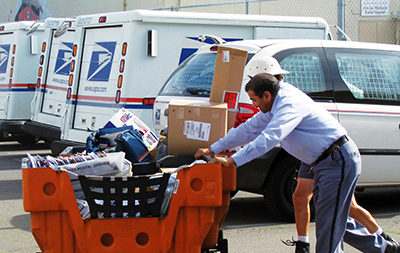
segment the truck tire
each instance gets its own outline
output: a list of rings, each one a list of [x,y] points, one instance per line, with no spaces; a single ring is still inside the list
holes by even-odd
[[[42,138],[42,139],[45,143],[47,146],[51,147],[51,144],[53,140],[52,139]]]
[[[292,196],[298,182],[294,178],[295,170],[299,168],[299,164],[298,160],[286,153],[277,157],[272,165],[265,185],[264,192],[264,199],[268,209],[271,213],[279,219],[284,221],[295,222],[294,208],[293,203]]]
[[[12,139],[6,136],[5,138],[4,133],[5,132],[0,132],[0,141],[4,141]]]
[[[12,135],[12,136],[15,140],[21,144],[28,145],[34,144],[38,142],[38,138],[37,137],[33,135],[27,134],[23,133],[25,134],[18,134]]]

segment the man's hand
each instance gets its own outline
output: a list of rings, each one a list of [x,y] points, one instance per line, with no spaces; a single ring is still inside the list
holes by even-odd
[[[235,164],[234,160],[230,157],[226,157],[218,156],[214,155],[210,148],[199,148],[195,154],[196,155],[194,155],[196,159],[201,159],[201,156],[205,155],[210,156],[214,157],[213,158],[209,163],[219,163],[223,165],[221,166],[228,167]]]
[[[233,159],[230,157],[224,157],[216,156],[209,162],[212,163],[221,163],[223,167],[228,167],[235,164]]]
[[[195,155],[195,159],[201,159],[199,158],[203,155],[207,155],[210,156],[211,154],[211,152],[209,148],[199,148],[195,154],[194,157]]]

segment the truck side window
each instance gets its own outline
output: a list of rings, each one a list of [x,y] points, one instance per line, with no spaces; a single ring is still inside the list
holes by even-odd
[[[284,77],[287,82],[295,86],[303,91],[307,93],[321,92],[326,90],[326,86],[323,71],[320,60],[318,54],[311,52],[306,53],[292,54],[283,59],[280,63],[281,67],[286,70],[290,71],[290,74],[285,74]]]
[[[383,55],[339,53],[335,55],[336,61],[338,65],[340,76],[351,92],[356,99],[365,99],[379,100],[400,101],[400,60],[398,56]]]

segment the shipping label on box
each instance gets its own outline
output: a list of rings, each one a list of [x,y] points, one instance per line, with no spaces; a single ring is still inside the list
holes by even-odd
[[[188,139],[200,140],[205,141],[209,141],[211,127],[211,123],[201,122],[189,120],[188,120],[184,122],[184,132],[183,134],[187,136]]]
[[[176,99],[172,99],[169,105],[168,128],[168,154],[176,155],[180,153],[195,153],[199,147],[206,147],[226,135],[227,127],[227,104],[219,102],[199,101]]]
[[[226,102],[228,107],[228,110],[236,112],[237,110],[239,99],[239,92],[229,91],[224,91],[223,98],[223,102]]]
[[[229,48],[221,46],[218,50],[212,85],[210,97],[210,101],[217,102],[224,102],[228,103],[228,129],[234,126],[236,115],[238,108],[239,96],[242,84],[244,70],[247,59],[247,51],[238,49]]]

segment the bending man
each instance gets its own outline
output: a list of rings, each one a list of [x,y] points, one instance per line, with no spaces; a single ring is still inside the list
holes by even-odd
[[[309,165],[315,176],[313,191],[315,201],[316,217],[316,232],[317,238],[316,253],[343,252],[343,238],[346,228],[351,231],[358,229],[357,227],[350,228],[351,218],[347,219],[354,190],[361,171],[361,158],[357,147],[337,120],[327,111],[300,90],[289,84],[283,82],[279,84],[277,79],[270,74],[262,73],[253,77],[246,85],[245,89],[254,105],[260,108],[260,112],[236,128],[230,129],[226,136],[214,143],[208,148],[200,148],[195,155],[198,159],[202,154],[212,155],[217,152],[249,143],[229,158],[215,157],[211,162],[218,162],[225,166],[235,165],[240,166],[264,154],[279,143],[290,154],[297,158],[304,164]],[[355,234],[362,242],[363,251],[378,252],[400,252],[399,246],[386,241],[379,235]]]

